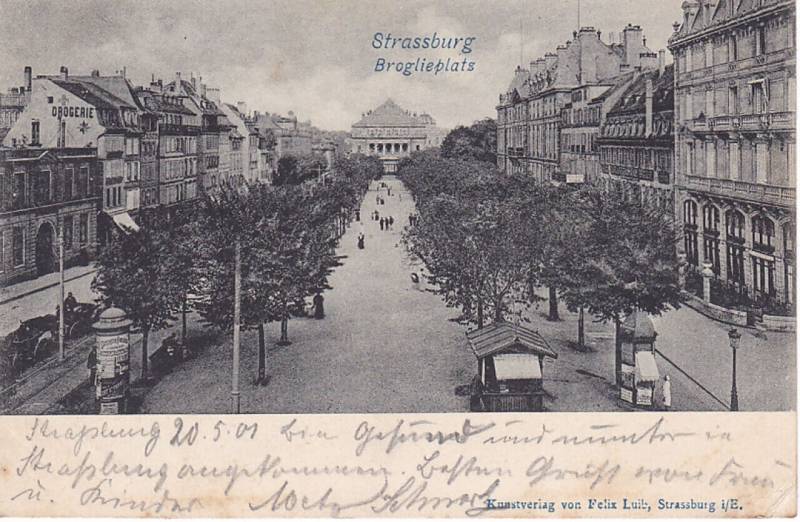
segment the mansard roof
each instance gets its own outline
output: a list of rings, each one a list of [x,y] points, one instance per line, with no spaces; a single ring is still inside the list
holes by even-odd
[[[137,107],[128,103],[99,87],[93,84],[74,79],[63,80],[63,79],[51,77],[50,79],[53,83],[97,108],[111,110],[118,109],[134,109]]]
[[[673,110],[674,84],[674,65],[665,66],[664,74],[660,74],[658,70],[642,72],[630,85],[614,106],[608,113],[609,118],[616,115],[639,113],[645,114],[646,83],[649,78],[653,83],[653,112]]]
[[[683,9],[695,7],[696,11],[682,24],[678,30],[670,39],[680,38],[698,32],[711,26],[721,24],[729,20],[742,17],[753,11],[774,6],[779,4],[792,5],[794,0],[719,0],[712,8],[710,21],[705,20],[703,5],[709,0],[686,0],[683,5]]]
[[[425,125],[424,121],[419,117],[400,107],[390,98],[380,105],[380,106],[364,115],[353,127],[416,127]]]

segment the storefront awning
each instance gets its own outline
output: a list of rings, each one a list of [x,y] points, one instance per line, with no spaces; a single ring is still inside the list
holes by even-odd
[[[139,231],[139,227],[133,220],[127,212],[122,212],[111,216],[116,224],[125,232],[135,232]]]
[[[653,353],[649,351],[641,351],[636,353],[635,359],[636,365],[636,377],[637,381],[655,382],[659,380],[659,374]]]
[[[531,354],[498,354],[493,356],[495,371],[497,380],[532,379],[541,379],[542,377],[538,356]]]

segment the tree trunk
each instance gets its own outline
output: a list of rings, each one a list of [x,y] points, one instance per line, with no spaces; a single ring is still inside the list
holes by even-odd
[[[477,312],[478,316],[477,318],[478,324],[478,328],[482,328],[484,324],[483,309],[483,302],[481,298],[479,298],[478,301],[478,305]]]
[[[618,387],[621,385],[621,373],[622,369],[621,352],[622,352],[620,338],[619,339],[620,331],[620,321],[618,317],[614,317],[615,329],[615,381]]]
[[[146,382],[149,378],[149,360],[148,347],[149,331],[149,327],[142,327],[142,346],[141,369],[141,380]]]
[[[494,320],[495,324],[503,321],[502,299],[500,303],[498,303],[495,307]]]
[[[581,351],[585,350],[584,322],[584,308],[582,305],[579,309],[578,332],[578,346]]]
[[[260,322],[258,329],[259,341],[258,364],[258,382],[263,383],[266,377],[266,356],[265,335],[265,331],[264,324]]]
[[[187,329],[187,317],[188,313],[187,308],[187,301],[188,299],[186,295],[184,295],[182,306],[182,324],[181,339],[183,344],[186,345]]]
[[[548,320],[553,321],[557,321],[560,319],[558,311],[558,300],[556,288],[553,286],[549,286],[549,309]]]
[[[288,334],[288,320],[289,319],[285,318],[281,320],[281,333],[280,342],[283,344],[287,344],[289,343]]]

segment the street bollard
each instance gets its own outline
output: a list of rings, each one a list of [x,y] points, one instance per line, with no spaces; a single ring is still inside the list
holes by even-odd
[[[111,307],[100,314],[98,322],[93,324],[96,337],[97,368],[96,373],[96,392],[99,405],[98,412],[102,414],[114,414],[127,413],[130,382],[130,340],[129,335],[131,323],[124,311],[118,308]]]

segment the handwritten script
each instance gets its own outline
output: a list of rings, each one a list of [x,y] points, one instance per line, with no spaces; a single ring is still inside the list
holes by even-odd
[[[733,498],[723,506],[755,515],[789,514],[795,493],[793,414],[778,414],[767,427],[754,416],[688,415],[538,414],[534,415],[419,415],[263,416],[19,417],[4,417],[2,468],[4,483],[0,504],[3,514],[33,514],[142,516],[178,514],[200,516],[285,516],[293,514],[339,517],[392,515],[491,516],[501,509],[523,509],[519,516],[533,516],[537,509],[570,511],[573,516],[664,514],[675,506],[711,506],[710,502]]]

